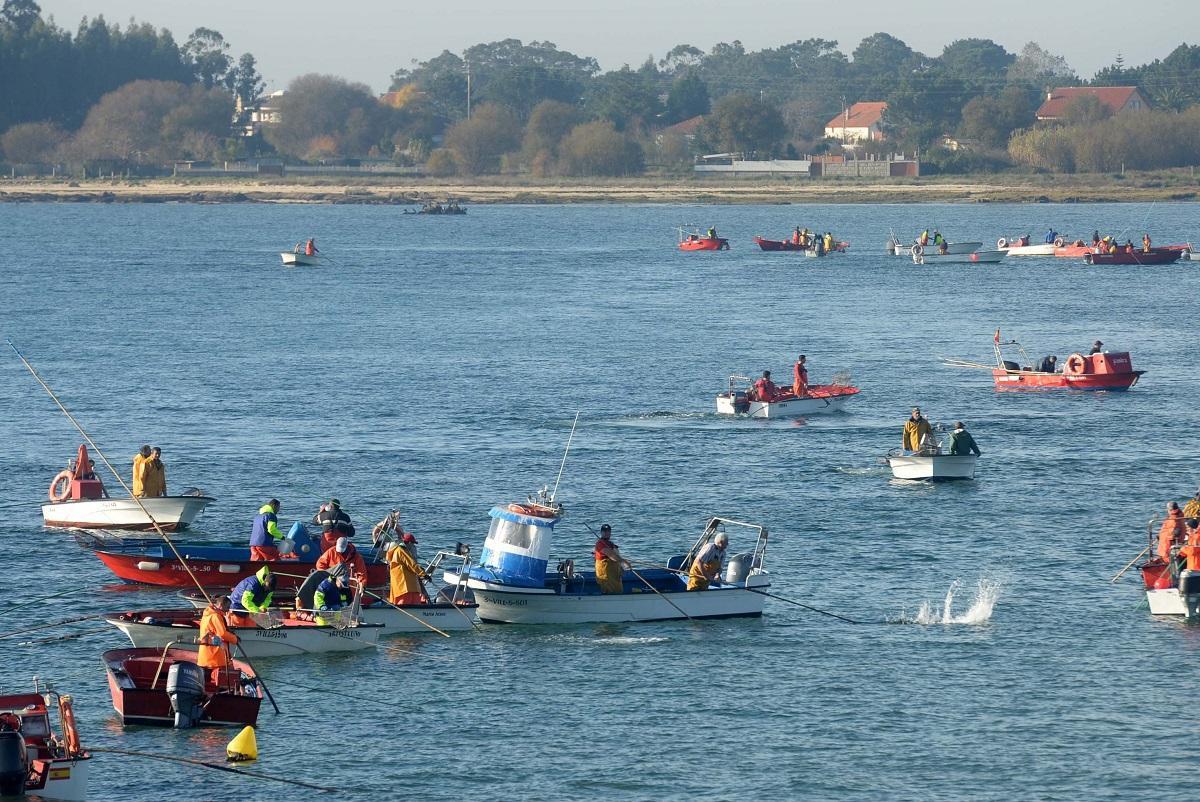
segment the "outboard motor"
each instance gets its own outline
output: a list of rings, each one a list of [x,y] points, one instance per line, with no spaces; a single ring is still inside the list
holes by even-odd
[[[733,409],[735,413],[742,414],[747,414],[750,409],[750,402],[745,391],[738,391],[734,394],[733,403]]]
[[[23,795],[28,774],[27,752],[24,740],[18,732],[10,731],[0,731],[0,796],[6,797]]]
[[[724,582],[730,584],[743,584],[746,580],[749,574],[753,564],[753,554],[747,553],[742,553],[730,557],[727,562]]]
[[[204,670],[195,663],[182,661],[171,664],[167,680],[167,691],[175,718],[174,727],[179,728],[191,728],[199,722],[203,714],[202,701],[204,697],[205,679]]]
[[[1185,601],[1188,619],[1196,619],[1200,614],[1200,571],[1183,570],[1179,576],[1179,590]]]

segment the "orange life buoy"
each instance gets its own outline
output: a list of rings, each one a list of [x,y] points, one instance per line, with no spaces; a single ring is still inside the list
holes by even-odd
[[[68,695],[59,696],[59,710],[63,733],[69,755],[74,756],[82,752],[79,736],[72,705],[72,697]]]
[[[54,502],[59,502],[64,501],[70,496],[71,484],[74,475],[69,471],[63,470],[54,477],[51,483],[48,491],[49,499]],[[61,482],[62,486],[61,492],[57,489]]]
[[[1070,375],[1079,375],[1085,373],[1086,359],[1080,354],[1076,353],[1068,357],[1065,365],[1064,372]]]

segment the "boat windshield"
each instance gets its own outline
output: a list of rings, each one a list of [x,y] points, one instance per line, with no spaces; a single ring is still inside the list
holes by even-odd
[[[22,716],[21,727],[21,736],[34,739],[44,739],[50,735],[50,729],[47,715],[42,713],[28,715]]]
[[[507,544],[523,550],[530,549],[534,541],[537,527],[529,524],[523,524],[510,521],[500,518],[493,518],[489,529],[488,540],[496,544]]]

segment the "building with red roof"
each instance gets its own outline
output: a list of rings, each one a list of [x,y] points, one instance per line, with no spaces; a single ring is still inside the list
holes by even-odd
[[[868,140],[873,141],[880,141],[884,138],[882,128],[882,119],[887,107],[887,102],[859,102],[852,105],[827,123],[825,127],[825,137],[838,139],[844,143],[850,143]]]
[[[1148,101],[1136,86],[1121,86],[1119,87],[1060,87],[1047,92],[1046,99],[1036,112],[1036,118],[1040,121],[1054,121],[1062,118],[1071,103],[1082,97],[1095,97],[1114,114],[1127,111],[1141,112],[1150,108]]]

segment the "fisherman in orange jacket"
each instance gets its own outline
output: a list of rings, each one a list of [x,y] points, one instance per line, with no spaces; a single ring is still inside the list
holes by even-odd
[[[230,609],[231,604],[229,596],[220,596],[213,599],[209,606],[203,612],[200,625],[198,665],[211,670],[211,679],[214,686],[221,689],[221,672],[231,664],[229,646],[238,643],[238,637],[228,629],[226,615]]]
[[[1160,529],[1157,553],[1158,557],[1164,561],[1169,559],[1171,549],[1177,542],[1182,542],[1184,534],[1184,521],[1182,511],[1174,500],[1167,504],[1167,516]]]
[[[338,538],[334,546],[326,550],[318,559],[315,565],[315,570],[327,570],[332,566],[339,563],[344,563],[350,571],[351,577],[357,580],[365,587],[367,578],[367,570],[364,558],[358,553],[356,547],[344,536]]]
[[[778,392],[778,388],[771,379],[770,371],[766,369],[760,379],[756,380],[753,387],[755,391],[756,400],[763,402],[771,402],[777,399]]]
[[[793,393],[798,398],[802,397],[807,393],[808,379],[808,374],[806,366],[806,355],[801,354],[794,366],[794,376]]]
[[[310,256],[314,256],[319,252],[315,244],[315,238],[309,238],[305,245],[305,255]]]

